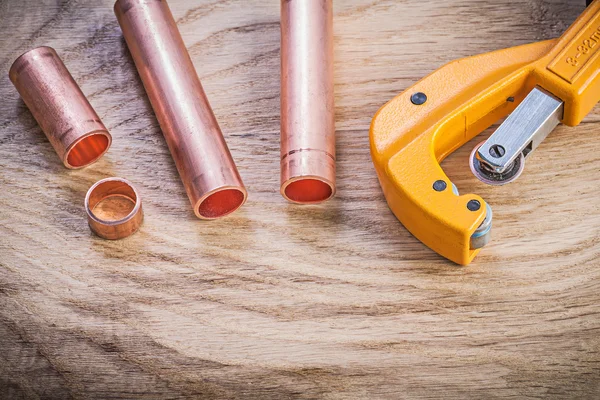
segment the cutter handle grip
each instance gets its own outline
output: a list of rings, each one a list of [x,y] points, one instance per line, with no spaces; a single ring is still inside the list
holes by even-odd
[[[600,0],[594,1],[562,36],[549,54],[540,61],[533,74],[537,84],[564,101],[565,107],[563,123],[570,126],[577,126],[600,100]]]

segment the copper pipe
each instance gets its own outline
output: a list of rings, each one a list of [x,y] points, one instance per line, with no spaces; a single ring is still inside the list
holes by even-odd
[[[131,54],[150,100],[196,215],[202,219],[215,219],[231,213],[239,208],[246,201],[247,193],[230,153],[167,3],[163,0],[117,0],[114,10]]]
[[[105,239],[115,240],[124,238],[129,236],[136,232],[142,224],[143,218],[142,204],[139,194],[132,184],[126,179],[116,178],[107,178],[99,181],[88,190],[85,200],[85,207],[88,219],[88,223],[92,231],[99,236]]]
[[[66,167],[72,169],[82,168],[96,161],[107,151],[111,144],[112,137],[74,80],[55,50],[49,47],[38,47],[23,54],[13,63],[9,71],[9,77],[29,109]]]
[[[281,194],[290,201],[301,204],[322,202],[332,197],[335,193],[335,127],[333,73],[333,19],[332,0],[281,0]]]

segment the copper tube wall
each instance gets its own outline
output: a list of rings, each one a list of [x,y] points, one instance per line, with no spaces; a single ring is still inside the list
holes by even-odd
[[[281,194],[287,199],[295,203],[318,203],[331,198],[335,193],[335,127],[333,73],[333,19],[332,0],[281,0]]]
[[[214,219],[227,215],[239,208],[246,201],[247,193],[222,134],[167,3],[163,0],[117,0],[114,10],[133,59],[150,100],[196,215],[203,219]]]
[[[72,169],[82,168],[94,162],[104,154],[110,146],[112,139],[110,134],[74,80],[55,50],[49,47],[38,47],[23,54],[14,62],[9,71],[9,77],[29,109],[66,167]]]

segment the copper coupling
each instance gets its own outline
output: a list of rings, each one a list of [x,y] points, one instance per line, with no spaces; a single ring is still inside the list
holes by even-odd
[[[335,129],[333,71],[333,19],[332,0],[281,0],[281,194],[291,202],[304,204],[322,202],[334,196],[336,190],[335,181]]]
[[[154,110],[196,216],[202,219],[214,219],[230,214],[244,204],[247,193],[188,53],[166,1],[162,0],[117,0],[114,10],[131,54]]]
[[[72,169],[82,168],[96,161],[107,151],[111,144],[112,137],[98,116],[54,49],[47,47],[39,47],[22,54],[12,65],[9,72],[10,79],[66,167]]]
[[[88,223],[92,231],[101,238],[112,240],[122,239],[129,236],[137,231],[141,225],[143,220],[142,202],[138,193],[134,186],[128,181],[123,178],[107,178],[99,181],[88,190],[85,200],[85,207],[88,219]]]

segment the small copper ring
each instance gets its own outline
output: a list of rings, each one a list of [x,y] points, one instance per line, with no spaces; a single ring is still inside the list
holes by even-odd
[[[143,214],[141,200],[137,191],[129,181],[121,178],[114,177],[100,180],[91,187],[88,191],[85,200],[85,206],[89,225],[92,231],[97,235],[105,239],[115,240],[125,238],[136,232],[140,226],[143,220]],[[117,200],[112,207],[107,207],[107,209],[95,210],[99,205],[109,198],[112,200]],[[133,206],[127,215],[122,216],[123,210],[128,211],[132,203]]]

